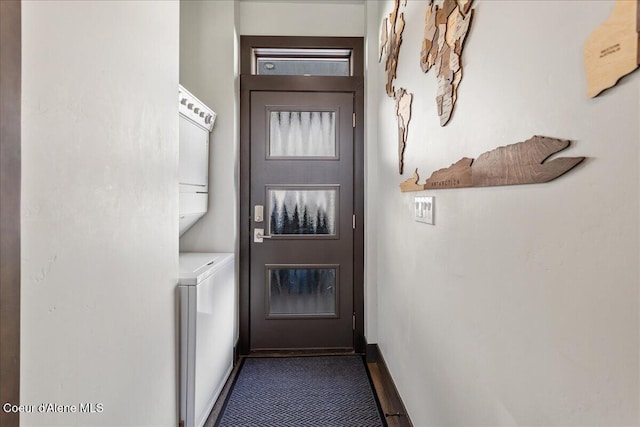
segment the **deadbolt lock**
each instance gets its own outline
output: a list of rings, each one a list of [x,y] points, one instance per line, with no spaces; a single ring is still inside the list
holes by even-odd
[[[258,222],[263,222],[264,218],[264,216],[263,211],[264,213],[263,205],[255,205],[254,208],[254,221],[260,223]]]

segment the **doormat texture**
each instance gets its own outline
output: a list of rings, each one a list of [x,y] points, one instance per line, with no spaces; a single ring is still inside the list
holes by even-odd
[[[356,355],[350,356],[289,357],[277,358],[246,358],[217,424],[220,427],[356,427],[382,427],[386,425],[382,420],[362,357]]]

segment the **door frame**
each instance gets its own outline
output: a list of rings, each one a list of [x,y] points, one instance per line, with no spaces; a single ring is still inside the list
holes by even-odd
[[[0,386],[0,401],[3,405],[7,402],[18,406],[20,399],[20,230],[21,156],[21,0],[0,1],[0,120],[2,124],[0,128],[0,308],[0,371],[2,379]],[[19,413],[0,411],[0,426],[19,426]]]
[[[353,342],[355,352],[364,354],[366,345],[364,334],[364,128],[364,90],[363,65],[364,37],[299,37],[277,36],[240,36],[241,75],[240,80],[240,186],[239,235],[239,332],[238,353],[245,355],[250,353],[250,257],[252,233],[250,198],[251,168],[250,161],[250,97],[252,91],[354,92],[356,123],[354,130],[354,213],[356,217],[356,227],[354,231],[353,276],[353,288],[355,323]],[[254,75],[250,74],[253,48],[265,48],[330,48],[351,49],[353,75],[349,77]]]

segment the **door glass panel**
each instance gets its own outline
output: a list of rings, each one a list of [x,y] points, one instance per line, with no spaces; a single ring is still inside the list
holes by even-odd
[[[352,76],[352,64],[353,51],[349,48],[252,48],[253,55],[252,74],[265,75],[294,75],[317,76]]]
[[[350,76],[350,62],[349,58],[258,58],[257,63],[257,74],[262,75],[294,75],[317,76]]]
[[[337,149],[336,144],[336,111],[270,111],[270,124],[268,157],[292,158],[307,157],[336,158]]]
[[[309,189],[295,188],[278,188],[267,188],[268,211],[269,215],[269,235],[276,236],[315,235],[330,236],[336,236],[336,218],[338,194],[338,187],[326,188],[327,187]]]
[[[268,267],[268,290],[267,313],[268,317],[281,316],[336,316],[336,301],[337,295],[336,288],[337,268],[302,268],[290,266]]]

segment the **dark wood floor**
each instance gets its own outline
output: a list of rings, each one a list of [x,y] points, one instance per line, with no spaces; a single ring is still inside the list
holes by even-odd
[[[382,358],[375,358],[378,360],[366,362],[367,367],[373,383],[376,394],[380,403],[381,408],[389,427],[412,427],[411,422],[393,384]],[[208,418],[203,427],[214,427],[216,422],[222,411],[224,403],[230,391],[245,357],[287,357],[304,355],[311,356],[344,354],[346,353],[298,352],[278,352],[276,353],[261,353],[249,356],[241,356],[235,365]]]

